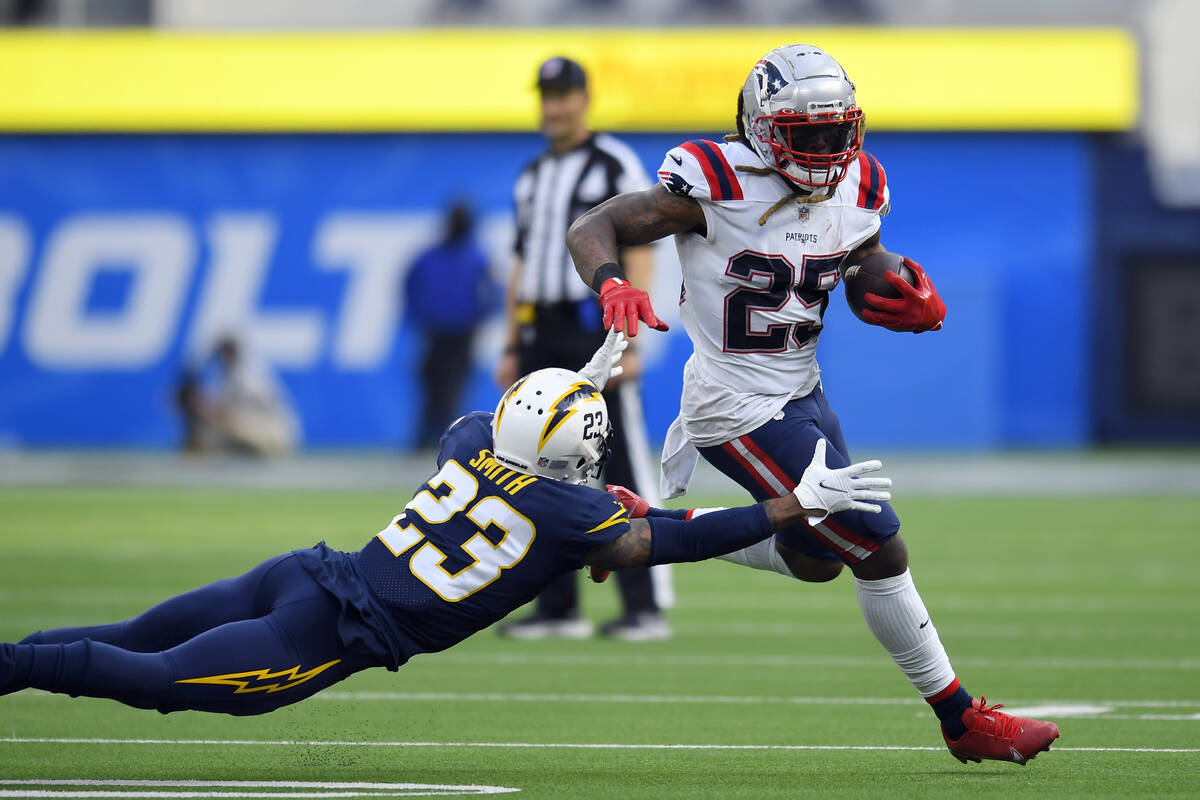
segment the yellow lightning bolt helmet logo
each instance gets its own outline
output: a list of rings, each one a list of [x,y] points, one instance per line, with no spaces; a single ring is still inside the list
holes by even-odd
[[[549,405],[550,414],[544,426],[538,442],[538,451],[542,448],[551,437],[577,410],[572,406],[580,400],[593,398],[599,400],[601,396],[593,384],[585,380],[579,380],[570,384],[566,391]]]

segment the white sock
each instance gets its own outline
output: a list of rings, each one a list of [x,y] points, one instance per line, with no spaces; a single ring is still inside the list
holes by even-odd
[[[784,560],[776,548],[775,535],[755,544],[719,557],[719,559],[755,569],[777,572],[790,578],[794,577]]]
[[[767,539],[739,550],[717,557],[721,560],[755,569],[777,572],[787,577],[795,577],[777,550],[775,543],[775,535]],[[716,511],[724,510],[723,506],[715,508],[699,508],[693,509],[689,519],[693,519],[699,516]]]
[[[870,630],[889,653],[897,665],[923,697],[931,697],[947,687],[955,679],[955,674],[929,615],[913,582],[910,572],[906,569],[901,575],[874,581],[855,579],[857,594],[861,610]]]

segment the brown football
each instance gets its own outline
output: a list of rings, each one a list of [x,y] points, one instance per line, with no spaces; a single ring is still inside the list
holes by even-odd
[[[895,272],[911,285],[915,285],[915,276],[911,270],[903,264],[903,256],[890,252],[878,252],[868,255],[856,264],[852,264],[843,268],[843,281],[846,300],[850,308],[858,318],[862,320],[862,312],[869,307],[865,299],[865,294],[870,293],[889,298],[899,298],[899,293],[883,276],[888,272]]]

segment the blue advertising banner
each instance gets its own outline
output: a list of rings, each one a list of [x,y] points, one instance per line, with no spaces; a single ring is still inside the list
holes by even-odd
[[[223,334],[237,334],[279,373],[295,403],[309,446],[407,446],[416,434],[418,344],[401,316],[403,279],[415,255],[440,237],[442,209],[453,199],[468,199],[480,214],[479,235],[502,281],[511,251],[511,185],[520,169],[543,145],[531,134],[398,135],[161,135],[0,137],[0,445],[170,447],[180,438],[172,394],[176,378]],[[1078,444],[1089,436],[1088,305],[1092,233],[1088,139],[1071,134],[878,135],[867,142],[888,173],[894,211],[884,223],[884,245],[924,263],[950,309],[943,332],[913,337],[869,327],[852,318],[839,296],[831,303],[819,352],[827,390],[853,444],[926,447]],[[680,276],[672,245],[661,245],[653,295],[656,307],[673,325],[669,334],[644,333],[645,394],[650,435],[660,440],[678,407],[680,371],[691,349],[675,311]],[[475,373],[462,409],[492,407],[499,395],[489,376],[502,341],[497,315],[476,337]],[[627,136],[652,174],[676,135]]]

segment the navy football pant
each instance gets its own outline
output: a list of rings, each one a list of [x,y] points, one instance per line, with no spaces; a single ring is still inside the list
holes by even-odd
[[[828,404],[819,384],[808,396],[789,402],[778,415],[750,433],[718,446],[699,448],[704,458],[747,490],[758,501],[785,495],[796,486],[812,458],[816,443],[821,437],[827,440],[826,464],[835,468],[849,465],[851,460],[837,415]],[[777,532],[777,542],[818,559],[854,564],[868,558],[889,538],[899,532],[900,522],[890,504],[882,503],[883,511],[877,515],[852,510],[832,515],[814,527],[803,523]]]
[[[339,600],[320,586],[290,553],[269,559],[241,577],[221,580],[170,599],[123,623],[38,632],[17,644],[0,644],[0,695],[31,687],[69,695],[111,698],[132,706],[168,712],[190,709],[239,715],[261,714],[304,699],[362,669],[378,665],[351,658],[338,635]]]

